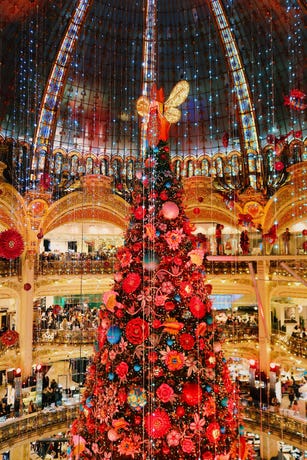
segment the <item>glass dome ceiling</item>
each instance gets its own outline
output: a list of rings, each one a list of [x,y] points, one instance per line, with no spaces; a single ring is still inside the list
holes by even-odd
[[[146,19],[146,2],[114,0],[54,1],[24,1],[17,2],[3,2],[1,93],[0,112],[0,135],[39,146],[43,144],[54,149],[77,150],[83,153],[135,156],[139,149],[140,118],[136,111],[136,101],[142,93],[144,66],[150,57],[144,57],[144,44],[148,38],[145,31]],[[189,96],[180,108],[182,115],[180,122],[170,128],[171,154],[181,156],[214,155],[217,151],[259,149],[267,145],[271,135],[301,137],[306,135],[304,80],[304,53],[305,35],[303,22],[306,9],[301,1],[231,0],[152,0],[148,3],[156,5],[156,19],[154,29],[154,64],[157,86],[163,88],[166,99],[176,83],[184,78],[190,85]],[[287,105],[287,97],[292,95],[291,104]]]

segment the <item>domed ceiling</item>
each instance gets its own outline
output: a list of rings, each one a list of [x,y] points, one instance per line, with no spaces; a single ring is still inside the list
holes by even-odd
[[[147,30],[148,18],[147,2],[138,0],[20,1],[1,1],[3,16],[2,22],[0,132],[3,136],[35,143],[34,147],[45,143],[53,148],[76,149],[84,153],[120,155],[135,155],[139,149],[140,118],[136,111],[136,102],[142,91],[147,64],[153,68],[156,84],[164,89],[166,99],[177,82],[183,79],[190,83],[189,96],[180,108],[182,115],[180,122],[170,128],[171,154],[180,156],[205,154],[212,156],[218,151],[249,148],[260,149],[276,136],[301,137],[306,136],[306,104],[304,82],[304,52],[305,34],[303,22],[306,11],[305,2],[296,1],[236,0],[228,1],[206,0],[147,0],[157,14]],[[153,48],[150,55],[143,52],[149,39]]]

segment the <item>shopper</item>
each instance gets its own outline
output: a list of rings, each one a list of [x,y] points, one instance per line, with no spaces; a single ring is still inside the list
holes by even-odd
[[[249,253],[249,238],[247,230],[245,230],[241,232],[240,239],[240,244],[243,255],[248,255]]]
[[[222,224],[217,223],[216,226],[215,234],[216,242],[216,254],[219,255],[223,255],[224,250],[223,252],[222,237],[222,231],[224,227]]]
[[[285,231],[282,235],[283,246],[284,250],[284,254],[287,255],[289,254],[289,250],[291,234],[288,227]]]

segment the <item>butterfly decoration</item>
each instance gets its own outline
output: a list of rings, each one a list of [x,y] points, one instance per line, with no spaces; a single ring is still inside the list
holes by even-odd
[[[187,98],[189,91],[189,83],[183,79],[175,85],[166,101],[164,101],[164,92],[162,88],[158,89],[155,83],[151,88],[150,97],[142,96],[137,100],[137,112],[144,120],[147,126],[147,139],[150,146],[156,146],[159,140],[167,141],[170,125],[179,121],[181,116],[181,112],[178,108]]]

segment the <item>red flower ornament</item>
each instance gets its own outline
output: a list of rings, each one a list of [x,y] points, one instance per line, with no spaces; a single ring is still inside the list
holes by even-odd
[[[123,380],[125,379],[129,369],[127,363],[125,362],[120,362],[116,367],[115,371],[118,376],[121,379],[119,380]]]
[[[0,257],[7,259],[14,259],[20,256],[24,249],[24,242],[22,237],[20,233],[13,229],[9,229],[0,233]]]
[[[200,319],[204,317],[206,312],[206,308],[205,305],[198,296],[194,296],[190,299],[189,308],[192,314],[195,318]]]
[[[166,403],[170,401],[174,394],[174,391],[172,387],[171,388],[168,384],[162,383],[157,390],[157,395],[160,400],[164,403]]]
[[[127,323],[125,333],[126,331],[126,337],[129,342],[135,345],[138,345],[142,343],[148,338],[149,332],[149,328],[148,323],[141,318],[134,318]]]
[[[134,211],[134,215],[137,220],[140,220],[144,219],[145,215],[146,215],[146,211],[144,207],[142,206],[138,206]]]
[[[170,419],[166,411],[161,409],[157,409],[154,413],[148,414],[145,418],[145,428],[149,436],[153,438],[153,439],[157,439],[162,437],[168,432],[171,427]]]
[[[4,332],[0,339],[1,343],[7,347],[13,346],[18,342],[19,336],[18,332],[17,332],[13,330],[9,330],[5,332]]]
[[[218,423],[217,422],[213,422],[209,424],[206,430],[206,435],[209,441],[210,442],[216,444],[219,439],[221,435],[220,427]]]
[[[125,293],[129,294],[132,293],[137,290],[141,283],[141,279],[139,274],[137,273],[129,273],[125,279],[123,280],[122,287]]]
[[[195,343],[195,339],[194,338],[191,334],[188,333],[184,333],[180,335],[179,340],[181,347],[185,350],[189,350],[193,349]]]

